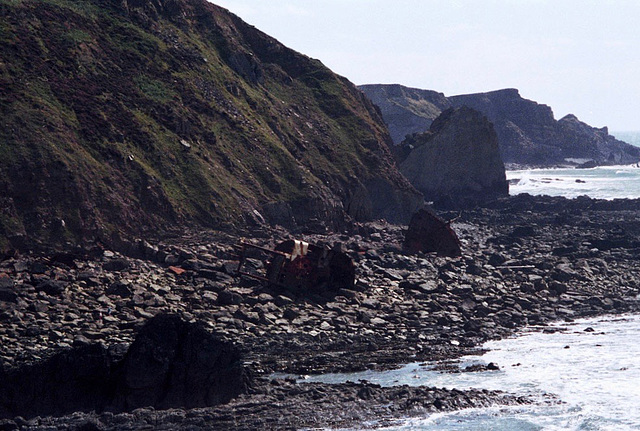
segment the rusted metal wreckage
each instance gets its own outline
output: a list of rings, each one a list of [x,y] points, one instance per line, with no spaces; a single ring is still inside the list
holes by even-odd
[[[352,259],[337,246],[331,248],[321,245],[316,245],[298,240],[287,240],[277,245],[274,250],[241,241],[239,253],[238,274],[253,278],[277,286],[305,291],[316,290],[337,291],[342,288],[353,288],[355,281],[355,266]]]
[[[280,243],[273,249],[242,241],[239,245],[237,273],[275,286],[302,291],[313,291],[336,292],[342,288],[353,288],[355,283],[355,266],[353,260],[337,245],[332,248],[320,244],[316,245],[299,240],[292,239]],[[446,222],[428,210],[419,210],[412,218],[405,236],[404,249],[410,253],[422,252],[427,253],[435,253],[439,256],[457,257],[461,255],[460,241],[450,225],[451,221]]]

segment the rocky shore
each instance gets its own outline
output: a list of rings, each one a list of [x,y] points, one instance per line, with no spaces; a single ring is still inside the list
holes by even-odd
[[[356,263],[357,281],[354,288],[332,293],[294,292],[266,286],[255,280],[235,276],[236,245],[241,238],[269,248],[294,234],[278,228],[262,227],[246,233],[202,232],[162,241],[142,240],[118,252],[98,248],[57,253],[8,255],[0,264],[0,375],[11,375],[26,366],[36,366],[57,353],[96,343],[125,352],[145,323],[160,313],[176,313],[189,322],[200,322],[213,334],[237,347],[252,382],[249,389],[228,404],[191,408],[175,405],[163,410],[144,407],[129,411],[59,412],[58,416],[5,414],[0,429],[212,429],[291,429],[315,427],[380,426],[402,417],[474,406],[531,402],[515,395],[492,392],[399,387],[383,388],[363,382],[340,385],[307,384],[269,377],[273,371],[299,374],[391,368],[407,362],[447,360],[476,350],[485,340],[507,336],[526,325],[543,326],[551,321],[603,314],[637,311],[640,282],[636,277],[640,252],[640,201],[599,201],[586,198],[568,199],[524,196],[505,198],[473,210],[441,215],[446,219],[456,219],[452,226],[462,241],[463,257],[449,258],[423,254],[409,255],[402,252],[403,227],[380,222],[354,225],[351,230],[340,233],[295,234],[309,242],[339,243]]]

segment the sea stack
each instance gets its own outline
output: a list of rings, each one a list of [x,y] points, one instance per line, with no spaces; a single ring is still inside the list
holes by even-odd
[[[445,207],[457,207],[466,206],[508,195],[508,184],[506,178],[504,165],[499,153],[497,136],[492,124],[479,112],[467,107],[447,109],[435,120],[427,133],[410,135],[401,145],[399,153],[400,170],[418,190],[424,194],[426,200]]]

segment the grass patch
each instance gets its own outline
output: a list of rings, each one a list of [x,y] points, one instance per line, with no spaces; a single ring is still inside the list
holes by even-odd
[[[135,82],[139,91],[146,97],[154,101],[161,103],[165,103],[169,102],[177,96],[175,92],[166,86],[163,82],[156,80],[144,75],[139,76],[134,78],[134,82]]]
[[[91,35],[85,31],[80,29],[74,29],[67,32],[65,36],[67,40],[77,45],[78,44],[83,43],[90,42],[92,39]]]

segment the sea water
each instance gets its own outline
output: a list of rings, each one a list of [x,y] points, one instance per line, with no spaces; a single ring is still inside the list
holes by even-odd
[[[550,326],[559,331],[552,333],[531,327],[512,338],[486,343],[484,347],[490,350],[483,355],[462,357],[458,365],[461,370],[470,365],[494,363],[501,368],[495,371],[450,373],[436,371],[433,364],[411,363],[397,370],[316,376],[305,380],[332,383],[365,380],[385,386],[400,385],[419,385],[461,389],[470,388],[500,390],[531,397],[536,403],[529,405],[472,409],[408,419],[384,430],[420,430],[424,431],[463,430],[508,430],[512,431],[547,430],[640,430],[640,345],[637,341],[640,335],[640,315],[627,315],[583,320]]]
[[[528,193],[532,195],[538,195],[561,196],[569,198],[573,198],[584,195],[594,198],[603,199],[629,198],[631,199],[640,198],[640,167],[633,165],[610,166],[587,169],[564,168],[550,169],[515,170],[506,172],[510,185],[510,194],[515,195],[523,193]]]
[[[632,198],[640,198],[640,167],[636,165],[625,165],[621,166],[611,166],[588,169],[563,168],[557,169],[507,170],[507,178],[510,182],[510,194],[515,195],[523,193],[528,193],[532,195],[538,195],[561,196],[569,198],[573,198],[584,195],[594,198],[603,199]],[[630,144],[640,147],[640,132],[611,132],[616,138]]]

